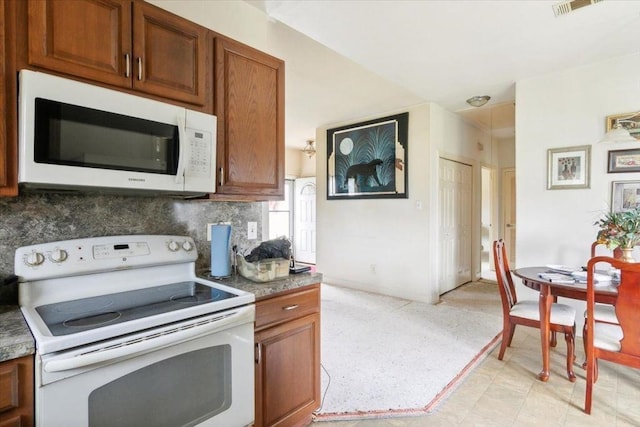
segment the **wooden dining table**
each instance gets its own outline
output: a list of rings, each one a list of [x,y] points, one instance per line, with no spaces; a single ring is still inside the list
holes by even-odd
[[[540,273],[550,272],[549,267],[539,266],[535,267],[529,267],[519,268],[511,271],[514,275],[520,278],[525,286],[539,292],[540,326],[540,331],[542,351],[542,371],[538,374],[538,378],[542,381],[547,382],[550,374],[549,368],[550,326],[550,316],[551,306],[555,297],[562,297],[586,301],[587,297],[587,288],[586,283],[563,283],[551,282],[540,277]],[[617,297],[617,282],[611,282],[605,285],[594,287],[595,293],[595,301],[599,303],[614,304]]]

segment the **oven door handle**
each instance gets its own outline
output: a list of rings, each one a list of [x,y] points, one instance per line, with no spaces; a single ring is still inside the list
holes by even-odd
[[[255,316],[254,306],[246,306],[232,312],[221,313],[220,316],[209,317],[203,320],[199,319],[192,322],[179,324],[172,328],[166,328],[145,336],[134,336],[130,340],[89,351],[47,361],[43,363],[43,370],[50,373],[65,371],[105,362],[111,363],[118,359],[127,358],[171,346],[184,341],[239,325],[246,321],[252,322]]]

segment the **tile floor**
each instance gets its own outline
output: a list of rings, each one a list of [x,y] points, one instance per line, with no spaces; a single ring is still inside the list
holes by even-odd
[[[537,329],[518,326],[511,347],[507,349],[503,362],[497,359],[498,347],[430,414],[413,417],[339,421],[318,421],[312,425],[319,427],[408,427],[431,426],[519,426],[640,426],[640,370],[635,370],[600,361],[600,377],[594,388],[592,415],[588,415],[583,412],[585,388],[585,373],[578,365],[583,362],[582,340],[577,338],[577,363],[574,369],[578,378],[574,384],[569,382],[564,371],[565,351],[564,340],[559,339],[558,347],[551,352],[551,378],[544,384],[535,378],[541,366],[539,333]]]

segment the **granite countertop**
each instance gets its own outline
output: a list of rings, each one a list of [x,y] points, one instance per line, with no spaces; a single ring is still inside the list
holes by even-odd
[[[25,321],[18,305],[0,305],[0,362],[9,360],[29,355],[35,353],[35,342]]]
[[[35,353],[35,342],[18,305],[0,305],[0,362],[6,361]],[[322,282],[322,273],[304,273],[292,275],[272,281],[261,283],[252,281],[237,274],[225,279],[212,279],[209,275],[207,270],[197,275],[201,278],[217,282],[245,291],[253,293],[257,301],[277,293],[302,287]]]
[[[209,276],[209,271],[203,271],[198,274],[199,277],[216,282],[245,291],[253,293],[257,301],[268,297],[273,294],[302,287],[322,282],[322,274],[315,272],[292,274],[282,278],[267,282],[255,282],[245,278],[237,274],[233,274],[231,277],[222,279],[215,279]]]

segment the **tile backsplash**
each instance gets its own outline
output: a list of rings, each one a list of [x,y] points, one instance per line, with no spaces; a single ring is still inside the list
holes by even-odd
[[[243,249],[257,244],[261,238],[262,202],[215,202],[200,200],[180,200],[158,197],[135,197],[104,195],[73,195],[45,193],[40,194],[25,194],[15,198],[0,198],[0,275],[4,277],[14,272],[14,251],[19,247],[39,243],[96,236],[140,234],[169,234],[190,236],[195,240],[199,256],[195,267],[202,269],[208,268],[210,263],[210,245],[206,238],[206,223],[230,222],[232,226],[232,243]],[[252,242],[247,241],[247,221],[256,221],[258,225],[258,241]]]

